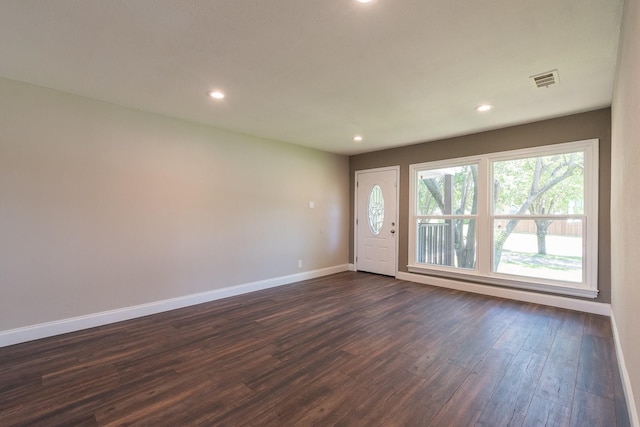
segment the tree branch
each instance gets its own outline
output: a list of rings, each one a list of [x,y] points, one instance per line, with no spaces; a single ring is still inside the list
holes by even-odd
[[[445,210],[442,194],[438,186],[433,178],[426,178],[428,179],[423,179],[423,181],[427,187],[427,188],[432,195],[439,207],[441,212],[444,212]]]

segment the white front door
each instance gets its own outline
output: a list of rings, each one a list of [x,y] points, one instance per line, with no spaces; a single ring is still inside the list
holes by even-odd
[[[395,276],[397,269],[397,237],[398,223],[397,218],[398,182],[399,168],[395,167],[366,171],[356,171],[356,270]]]

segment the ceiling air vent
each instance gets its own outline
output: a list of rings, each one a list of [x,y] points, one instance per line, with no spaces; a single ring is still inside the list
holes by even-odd
[[[557,70],[554,70],[532,76],[531,76],[537,88],[546,87],[559,83],[558,73]]]

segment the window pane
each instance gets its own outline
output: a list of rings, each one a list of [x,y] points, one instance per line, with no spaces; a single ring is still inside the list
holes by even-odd
[[[368,205],[368,219],[370,229],[373,235],[378,235],[380,232],[382,227],[384,216],[384,199],[380,185],[375,184],[370,193]]]
[[[477,164],[446,168],[418,170],[417,175],[417,204],[417,215],[438,215],[457,214],[461,215],[476,214],[477,208]]]
[[[493,175],[494,189],[493,204],[494,214],[521,215],[578,214],[584,213],[584,152],[502,161],[493,162]]]
[[[450,220],[439,219],[417,220],[417,242],[416,261],[420,263],[469,269],[474,269],[476,265],[476,221],[469,219],[454,219]]]
[[[522,276],[582,283],[583,259],[582,251],[583,227],[582,220],[555,220],[551,221],[547,219],[529,220],[511,220],[502,219],[494,221],[494,272]]]

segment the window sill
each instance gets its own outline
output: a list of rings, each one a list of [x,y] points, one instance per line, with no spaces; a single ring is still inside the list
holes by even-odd
[[[598,295],[598,289],[587,288],[582,286],[572,286],[571,284],[547,283],[540,281],[532,281],[531,278],[524,279],[520,279],[514,276],[507,279],[502,276],[488,276],[471,273],[464,273],[440,270],[417,265],[408,265],[407,267],[409,272],[430,276],[468,281],[475,283],[506,287],[534,291],[564,295],[576,297],[595,299]]]

